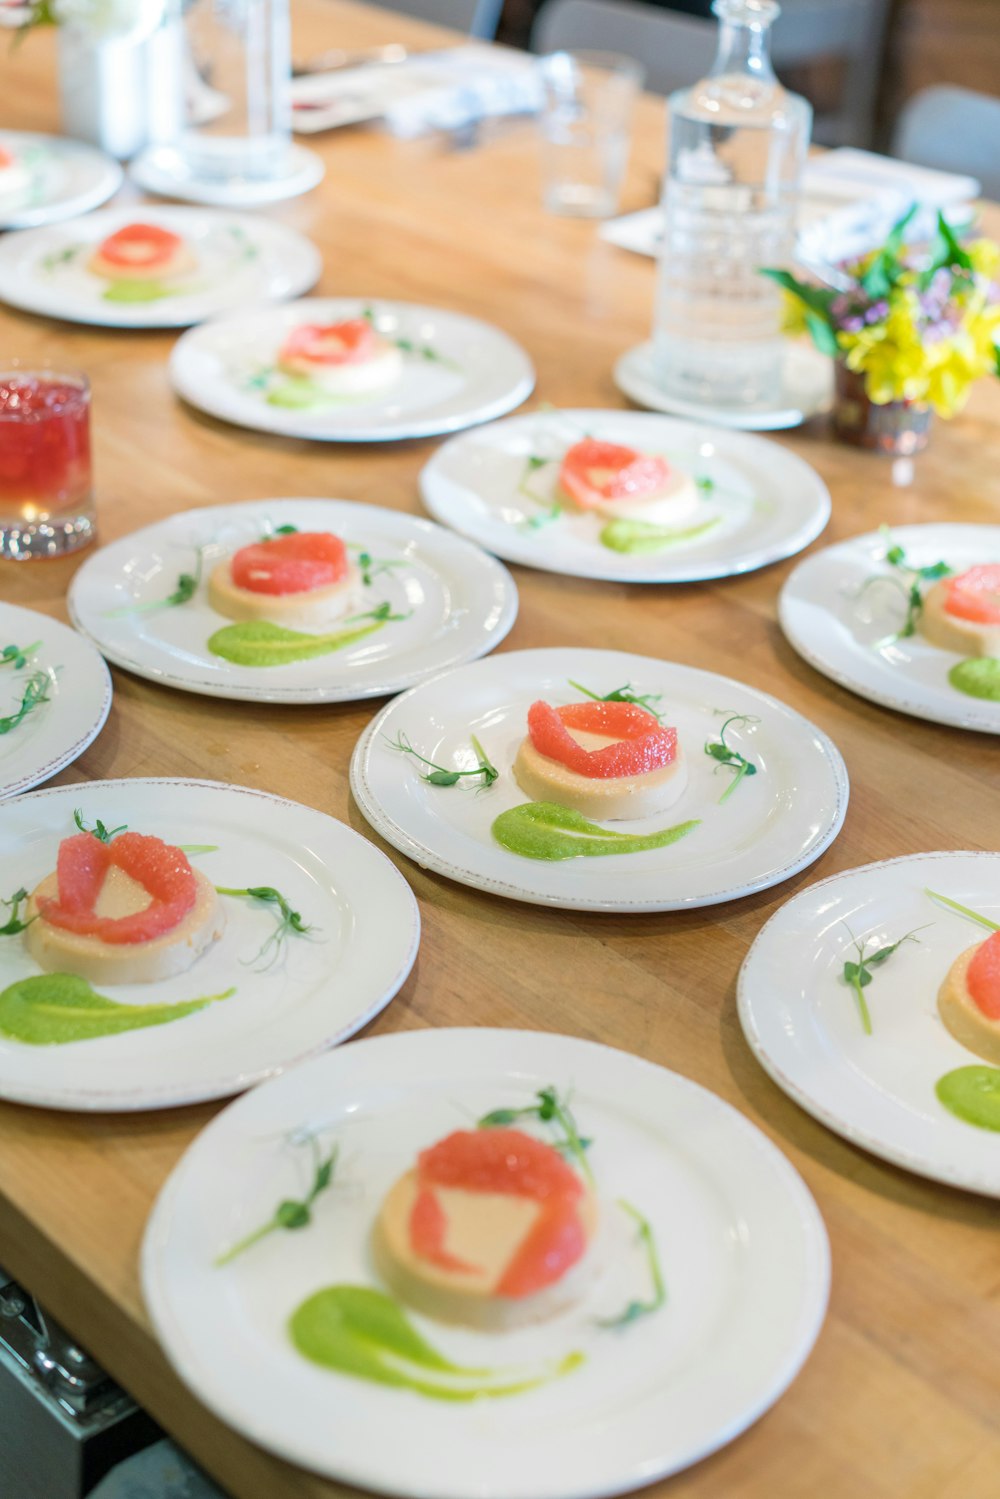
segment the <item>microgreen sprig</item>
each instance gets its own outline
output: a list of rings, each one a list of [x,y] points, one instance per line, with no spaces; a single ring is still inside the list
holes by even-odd
[[[215,1259],[215,1267],[220,1268],[229,1264],[238,1256],[277,1230],[298,1230],[308,1226],[312,1219],[312,1208],[316,1200],[332,1183],[338,1156],[338,1147],[334,1147],[328,1156],[321,1158],[315,1139],[309,1138],[314,1160],[314,1172],[312,1184],[303,1199],[287,1199],[282,1201],[271,1218],[263,1225],[246,1236]]]
[[[364,307],[361,312],[362,318],[367,322],[383,337],[394,344],[402,352],[429,362],[433,362],[454,370],[460,370],[461,366],[454,360],[441,354],[430,345],[418,343],[408,338],[395,336],[379,327],[377,315],[372,307]]]
[[[143,614],[186,604],[195,594],[201,582],[205,548],[200,546],[195,548],[196,561],[193,573],[184,572],[179,575],[174,590],[162,599],[126,605],[108,612],[106,618],[117,618],[134,614]]]
[[[592,1142],[580,1135],[568,1099],[560,1097],[555,1087],[551,1085],[537,1091],[535,1104],[517,1108],[498,1108],[481,1117],[477,1122],[477,1128],[505,1127],[529,1118],[554,1127],[562,1133],[552,1141],[554,1147],[573,1159],[587,1181],[593,1185],[593,1174],[586,1156],[586,1150]]]
[[[37,919],[37,915],[24,922],[20,917],[20,905],[28,898],[28,892],[23,886],[6,899],[0,899],[0,905],[6,906],[10,912],[10,916],[4,925],[0,927],[0,936],[10,936],[22,933]]]
[[[863,991],[873,981],[871,969],[886,962],[901,945],[908,941],[917,941],[916,932],[926,929],[927,923],[914,929],[895,942],[877,948],[869,954],[867,950],[873,939],[857,940],[845,922],[845,927],[851,937],[857,956],[857,961],[846,961],[843,966],[842,976],[844,981],[854,992],[862,1025],[866,1034],[871,1035],[873,1030],[870,1012]]]
[[[11,664],[15,670],[22,670],[27,663],[28,658],[39,648],[42,642],[38,640],[27,646],[23,647],[13,644],[6,645],[0,653],[0,667]]]
[[[959,903],[948,897],[926,888],[924,893],[929,896],[981,925],[993,931],[1000,931],[1000,923],[997,923],[968,907]]]
[[[632,1299],[625,1307],[621,1313],[610,1319],[598,1319],[601,1327],[608,1329],[621,1329],[630,1325],[641,1317],[657,1312],[666,1303],[667,1293],[654,1232],[648,1220],[636,1207],[624,1199],[618,1199],[618,1206],[635,1221],[637,1228],[637,1239],[646,1256],[652,1288],[652,1295],[646,1299]]]
[[[371,586],[374,579],[397,568],[407,566],[405,558],[387,559],[376,559],[365,548],[351,548],[358,551],[357,564],[361,574],[362,582],[365,587]]]
[[[908,562],[904,548],[894,541],[888,527],[882,526],[879,532],[886,544],[884,562],[895,571],[889,575],[879,574],[869,578],[862,586],[862,592],[876,582],[891,581],[902,590],[906,603],[906,613],[903,623],[899,629],[876,643],[876,647],[912,637],[916,633],[917,623],[924,607],[923,583],[936,581],[953,573],[952,567],[944,560],[917,568]]]
[[[441,766],[420,754],[414,747],[406,734],[400,730],[395,740],[386,739],[390,747],[402,753],[414,756],[417,761],[430,768],[430,774],[421,774],[421,779],[434,786],[451,787],[464,777],[479,777],[483,781],[479,790],[488,789],[499,777],[499,772],[489,759],[483,747],[476,737],[470,734],[470,741],[478,758],[478,763],[475,769],[460,771]]]
[[[48,672],[40,670],[31,675],[26,681],[18,708],[12,713],[4,717],[0,717],[0,736],[5,735],[17,727],[28,715],[32,710],[49,700],[47,693],[51,683],[51,678]]]
[[[99,818],[92,828],[85,823],[81,809],[74,809],[73,816],[74,823],[81,832],[91,833],[102,843],[109,844],[116,835],[127,830],[127,825],[120,825],[109,830]]]
[[[758,723],[759,719],[752,715],[742,714],[731,714],[725,720],[721,727],[718,740],[707,740],[704,746],[704,753],[717,762],[717,767],[724,766],[732,769],[736,772],[731,781],[719,799],[720,804],[724,803],[733,793],[742,780],[757,773],[757,766],[740,752],[736,750],[726,742],[726,730],[732,723],[748,726]]]
[[[637,695],[629,683],[606,694],[602,695],[596,693],[575,681],[569,678],[569,685],[590,699],[601,702],[624,702],[643,708],[660,722],[664,715],[652,705],[662,699],[662,693],[656,693]]]
[[[411,617],[412,610],[405,613],[398,613],[393,611],[391,603],[384,601],[370,610],[350,617],[343,622],[347,624],[356,623],[370,619],[377,622],[401,622]]]
[[[215,886],[217,892],[222,895],[247,898],[276,907],[277,926],[252,959],[248,960],[248,966],[260,964],[263,972],[276,963],[287,940],[293,935],[305,936],[314,931],[314,927],[305,923],[299,912],[295,911],[285,897],[276,888],[264,886],[241,888]]]
[[[716,486],[715,480],[709,476],[705,475],[696,478],[695,481],[696,488],[706,494],[713,492]]]

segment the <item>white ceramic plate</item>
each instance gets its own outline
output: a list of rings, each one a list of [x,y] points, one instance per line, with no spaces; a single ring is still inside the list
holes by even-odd
[[[158,1335],[181,1378],[220,1418],[280,1456],[347,1483],[416,1499],[586,1499],[618,1493],[679,1470],[733,1439],[770,1406],[795,1376],[820,1332],[828,1293],[828,1245],[820,1214],[796,1171],[757,1128],[722,1100],[688,1080],[621,1051],[574,1038],[518,1031],[445,1029],[374,1038],[316,1061],[253,1093],[218,1116],[199,1136],[172,1174],[149,1221],[142,1260],[144,1294]],[[367,1237],[383,1194],[421,1148],[499,1105],[531,1103],[536,1089],[552,1083],[572,1090],[576,1120],[593,1141],[589,1156],[606,1206],[609,1260],[581,1303],[542,1324],[496,1335],[412,1318],[432,1344],[463,1365],[533,1368],[575,1350],[587,1360],[571,1374],[520,1396],[454,1405],[334,1374],[301,1358],[288,1339],[285,1322],[304,1297],[334,1282],[378,1284],[368,1262]],[[335,1181],[305,1232],[276,1235],[220,1270],[211,1263],[222,1250],[306,1184],[305,1151],[281,1147],[302,1126],[323,1127],[324,1142],[340,1141],[341,1156]],[[669,1302],[660,1312],[617,1333],[594,1326],[645,1288],[648,1273],[613,1201],[623,1195],[650,1218],[663,1263]]]
[[[108,155],[83,142],[42,134],[5,130],[0,132],[0,147],[14,156],[25,169],[26,179],[8,191],[0,190],[0,230],[24,229],[79,215],[99,206],[114,194],[121,184],[123,175],[120,165]]]
[[[49,676],[48,701],[39,703],[16,726],[0,736],[0,800],[44,782],[80,756],[100,733],[110,710],[113,688],[107,666],[90,643],[62,624],[41,613],[0,602],[0,653],[12,643],[24,649],[37,643],[37,647],[19,670],[10,664],[0,666],[0,719],[15,714],[21,703],[26,682],[35,672],[44,671]]]
[[[92,638],[107,659],[135,673],[170,686],[212,696],[295,703],[350,701],[399,691],[448,666],[468,661],[493,649],[509,631],[517,614],[517,589],[507,569],[479,549],[430,522],[379,507],[322,499],[275,499],[184,512],[116,541],[91,556],[74,577],[68,600],[74,624]],[[198,546],[204,547],[203,580],[219,560],[259,537],[268,528],[289,524],[304,530],[331,530],[351,545],[354,559],[366,550],[376,563],[358,613],[388,601],[394,614],[411,616],[384,624],[378,632],[327,656],[269,668],[238,666],[211,653],[206,645],[213,632],[230,623],[210,608],[204,581],[193,599],[184,606],[134,613],[120,611],[170,596],[180,575],[195,570]],[[377,569],[384,560],[395,564],[387,571]]]
[[[842,686],[882,706],[934,722],[989,733],[1000,733],[1000,703],[973,698],[950,686],[947,673],[963,657],[934,647],[919,633],[905,640],[886,641],[906,617],[905,601],[899,587],[888,583],[862,589],[873,575],[889,576],[893,571],[884,562],[886,539],[875,531],[822,550],[802,562],[788,577],[780,598],[779,615],[782,629],[795,650],[812,666]],[[958,572],[980,563],[1000,561],[1000,527],[948,524],[895,527],[891,537],[905,549],[907,559],[918,567],[946,561]]]
[[[635,412],[570,410],[519,416],[449,440],[429,461],[419,479],[424,502],[433,516],[506,560],[565,574],[610,580],[650,583],[689,582],[747,572],[793,554],[809,544],[824,528],[831,512],[828,489],[812,468],[794,455],[763,439]],[[717,521],[711,530],[650,556],[620,554],[602,545],[599,538],[606,519],[566,506],[554,520],[548,518],[557,499],[558,464],[565,452],[584,435],[663,455],[702,483],[702,497],[697,511],[681,517],[672,529],[682,531]],[[528,457],[543,457],[551,461],[528,472]]]
[[[103,211],[57,225],[11,234],[0,243],[0,299],[20,309],[77,323],[124,328],[180,327],[197,322],[234,305],[296,296],[315,283],[322,267],[319,253],[309,241],[291,229],[267,219],[209,209],[140,205]],[[186,238],[197,257],[197,267],[177,280],[175,290],[157,300],[134,302],[108,300],[109,282],[87,270],[87,260],[105,237],[136,221],[161,227]]]
[[[738,898],[780,882],[813,862],[837,835],[846,812],[849,780],[839,751],[821,731],[775,699],[728,678],[678,664],[618,652],[576,649],[516,651],[435,678],[389,704],[362,734],[351,762],[351,786],[363,814],[383,837],[422,866],[489,893],[540,904],[599,911],[649,911],[701,906]],[[527,801],[510,772],[531,703],[540,698],[555,704],[584,700],[569,684],[570,678],[601,694],[630,684],[636,693],[661,693],[667,723],[675,726],[689,765],[690,783],[677,805],[658,817],[607,825],[618,831],[648,833],[696,818],[702,823],[677,843],[654,851],[552,862],[521,857],[496,844],[490,827],[499,813]],[[468,738],[474,732],[502,776],[488,791],[477,791],[470,782],[444,788],[425,784],[410,757],[390,747],[401,731],[424,756],[441,765],[470,768],[477,763]],[[723,719],[716,710],[754,715],[761,721],[728,737],[758,768],[722,805],[719,801],[733,774],[702,752],[705,740],[717,738]]]
[[[371,442],[406,439],[448,433],[501,416],[523,402],[534,388],[534,369],[525,351],[498,328],[464,315],[412,304],[358,298],[312,299],[286,307],[245,308],[189,333],[179,340],[170,357],[170,374],[176,389],[189,403],[225,421],[271,433],[320,441]],[[288,332],[302,323],[329,323],[357,317],[371,307],[381,331],[434,350],[441,360],[426,359],[415,353],[407,356],[400,381],[386,392],[317,409],[294,410],[270,404],[262,382]]]
[[[657,376],[653,343],[647,342],[626,352],[615,364],[614,379],[619,389],[638,404],[653,410],[670,413],[693,420],[750,432],[786,429],[799,425],[810,417],[830,408],[833,391],[833,362],[806,343],[789,343],[785,357],[782,385],[771,408],[748,410],[685,400],[663,391]]]
[[[289,940],[274,966],[263,970],[253,959],[276,925],[270,906],[223,896],[227,920],[224,934],[184,975],[150,985],[93,986],[112,1000],[135,1004],[183,1002],[236,989],[232,997],[165,1024],[113,1036],[61,1045],[30,1046],[0,1036],[0,1098],[59,1109],[129,1111],[187,1104],[237,1092],[352,1035],[385,1007],[405,980],[417,953],[419,913],[410,889],[386,857],[346,826],[311,808],[255,790],[202,781],[132,779],[59,787],[21,797],[0,807],[0,888],[5,894],[23,885],[30,890],[54,868],[59,841],[75,832],[72,812],[79,807],[88,825],[126,826],[185,845],[217,845],[216,852],[191,854],[191,863],[219,886],[271,885],[280,891],[316,932]],[[1,938],[0,971],[3,987],[39,971],[18,937]]]
[[[283,169],[277,176],[259,179],[239,176],[210,179],[198,177],[188,170],[181,154],[170,148],[158,147],[147,150],[130,163],[129,174],[133,181],[146,192],[196,203],[227,208],[251,208],[285,200],[308,192],[323,179],[325,167],[321,157],[301,145],[291,145],[288,150]]]
[[[790,899],[764,926],[745,960],[739,980],[739,1011],[744,1033],[757,1058],[781,1089],[828,1128],[892,1163],[935,1180],[1000,1197],[1000,1152],[997,1134],[960,1121],[936,1099],[935,1084],[953,1068],[985,1063],[948,1034],[937,1011],[937,991],[955,957],[989,935],[985,929],[931,900],[924,892],[929,888],[1000,921],[1000,854],[981,852],[919,854],[868,865],[826,879]],[[864,1032],[852,991],[842,981],[843,963],[855,959],[851,936],[887,946],[919,926],[918,942],[905,942],[886,963],[875,968],[865,992],[873,1033]]]

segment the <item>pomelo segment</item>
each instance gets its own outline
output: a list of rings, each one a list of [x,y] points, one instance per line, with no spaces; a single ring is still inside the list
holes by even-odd
[[[230,564],[233,583],[238,587],[261,594],[284,595],[308,591],[337,583],[347,575],[349,563],[344,541],[330,533],[295,532],[248,545],[235,553]]]
[[[553,1147],[521,1131],[510,1128],[489,1128],[473,1131],[457,1131],[418,1155],[418,1170],[421,1183],[460,1188],[470,1191],[499,1192],[541,1200],[560,1193],[579,1198],[583,1190],[579,1178]]]
[[[947,582],[946,612],[960,618],[983,624],[993,625],[1000,624],[1000,564],[988,564],[974,567]]]
[[[172,232],[155,225],[135,223],[124,227],[104,240],[99,247],[98,254],[110,264],[131,270],[141,268],[153,271],[169,263],[182,246],[182,239]]]
[[[574,445],[564,456],[559,472],[558,485],[583,509],[593,509],[612,500],[634,500],[654,496],[667,485],[671,472],[670,465],[661,457],[644,454],[627,446],[587,438]]]
[[[189,862],[181,850],[149,835],[125,832],[106,845],[89,832],[76,835],[61,842],[57,862],[58,900],[47,900],[41,910],[43,920],[54,926],[116,946],[150,941],[173,930],[194,906],[197,898],[196,881]],[[144,910],[122,917],[98,917],[95,906],[108,871],[114,865],[147,890],[152,900]]]
[[[990,1020],[1000,1021],[1000,932],[996,932],[981,944],[968,965],[966,980],[969,992],[978,1009]]]
[[[599,778],[638,776],[669,765],[677,756],[677,732],[674,727],[662,727],[648,711],[633,704],[618,702],[591,702],[555,708],[541,700],[531,705],[528,714],[528,731],[531,742],[539,753],[586,777]],[[589,733],[619,739],[619,743],[592,750],[583,749],[568,731],[573,728]]]
[[[366,319],[358,318],[328,325],[304,324],[292,330],[279,351],[279,363],[304,361],[323,366],[335,366],[368,362],[380,352],[386,342]]]
[[[535,1294],[558,1280],[581,1258],[587,1247],[587,1239],[575,1200],[564,1194],[550,1199],[509,1263],[497,1285],[496,1291],[499,1296],[516,1299]]]

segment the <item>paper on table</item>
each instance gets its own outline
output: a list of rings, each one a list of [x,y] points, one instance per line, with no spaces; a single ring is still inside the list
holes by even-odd
[[[450,130],[488,117],[537,111],[541,101],[541,88],[534,60],[520,53],[472,43],[435,53],[425,53],[393,65],[374,64],[297,78],[292,85],[293,127],[297,133],[314,133],[344,125],[379,120],[392,134],[408,138],[433,131]]]

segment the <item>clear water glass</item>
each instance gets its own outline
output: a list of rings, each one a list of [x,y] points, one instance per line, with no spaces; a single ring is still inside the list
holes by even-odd
[[[596,218],[610,216],[616,211],[628,158],[635,100],[644,78],[644,68],[633,59],[614,53],[584,51],[572,52],[562,51],[540,58],[539,65],[543,86],[543,105],[540,119],[544,200],[547,210],[558,214]]]

